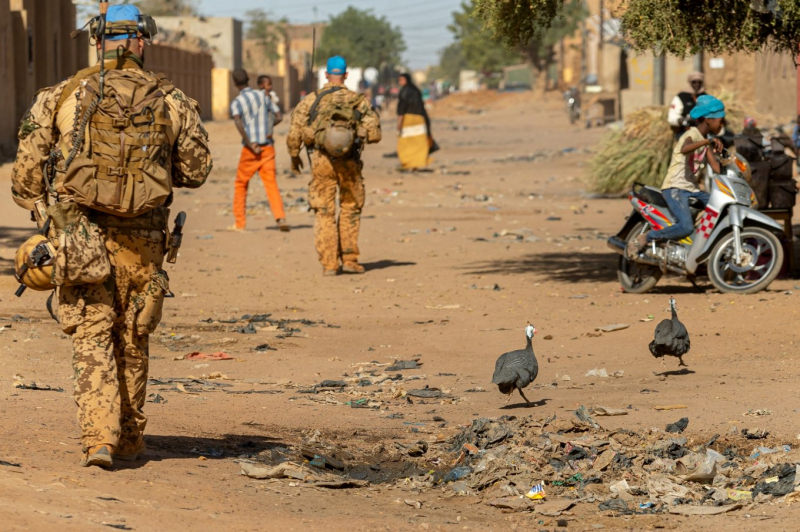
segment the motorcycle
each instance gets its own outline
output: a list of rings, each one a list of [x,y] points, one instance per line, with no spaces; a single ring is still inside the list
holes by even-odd
[[[703,208],[701,202],[692,199],[689,204],[695,223],[694,233],[680,241],[653,241],[635,257],[629,257],[626,251],[629,241],[651,230],[660,230],[675,223],[675,217],[669,210],[660,189],[638,183],[634,184],[628,198],[634,208],[620,232],[608,239],[608,246],[620,255],[617,275],[625,292],[643,294],[654,288],[664,273],[672,273],[684,276],[694,283],[696,276],[705,270],[712,284],[721,292],[749,294],[766,289],[779,273],[783,265],[784,251],[778,235],[784,235],[782,227],[770,217],[756,210],[757,204],[755,195],[748,182],[750,167],[746,160],[739,155],[731,155],[723,149],[720,161],[722,171],[718,174],[707,166],[705,182],[710,195],[708,204]]]
[[[579,120],[581,115],[580,104],[580,95],[577,87],[570,87],[564,94],[564,99],[567,104],[567,109],[571,125],[574,124]]]

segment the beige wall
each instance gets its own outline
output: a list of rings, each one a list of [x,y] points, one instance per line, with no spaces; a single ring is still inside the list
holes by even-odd
[[[212,69],[212,116],[213,120],[226,120],[230,119],[230,104],[236,94],[236,89],[233,84],[232,77],[232,71],[228,69],[218,68]]]
[[[707,56],[703,59],[707,93],[719,94],[723,91],[735,93],[737,102],[748,114],[759,115],[782,122],[792,120],[797,115],[797,71],[791,56],[768,52],[756,54],[739,53],[717,57]],[[631,87],[623,93],[622,104],[623,116],[652,102],[653,58],[649,53],[636,55],[632,53],[627,61]],[[666,59],[664,102],[668,105],[675,94],[689,89],[687,78],[694,68],[693,58],[682,60],[668,55]],[[711,68],[712,64],[718,67],[720,58],[724,63],[723,68]]]
[[[798,106],[798,70],[791,56],[767,53],[757,56],[754,78],[756,97],[756,108],[759,114],[775,116],[781,118],[790,118],[794,120],[800,110]]]

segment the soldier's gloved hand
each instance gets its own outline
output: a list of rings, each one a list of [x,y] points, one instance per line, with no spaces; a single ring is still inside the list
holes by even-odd
[[[300,156],[291,156],[291,169],[294,174],[300,174],[302,169],[304,165],[302,160]]]

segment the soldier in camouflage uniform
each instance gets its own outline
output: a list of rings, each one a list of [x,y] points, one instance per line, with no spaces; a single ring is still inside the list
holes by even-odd
[[[160,321],[164,296],[169,291],[167,274],[161,269],[165,257],[169,195],[162,204],[138,216],[120,216],[81,206],[91,232],[95,229],[110,261],[110,275],[101,283],[58,287],[59,325],[73,340],[74,392],[84,454],[83,465],[112,466],[112,459],[136,460],[144,449],[143,435],[147,419],[142,410],[145,402],[149,352],[148,338]],[[125,161],[161,149],[157,160],[172,187],[198,188],[205,182],[212,166],[207,134],[200,119],[198,105],[163,78],[143,70],[143,52],[147,37],[134,29],[131,33],[106,37],[104,60],[109,80],[115,70],[141,84],[157,82],[160,92],[149,104],[162,106],[163,115],[154,114],[151,107],[142,107],[143,128],[161,127],[160,134],[146,133],[144,147],[128,146]],[[19,148],[13,171],[12,199],[24,209],[33,210],[36,200],[57,198],[56,206],[76,206],[74,196],[65,186],[65,156],[73,148],[75,123],[82,90],[99,79],[99,66],[79,72],[72,79],[39,91],[23,120],[19,135]],[[89,153],[92,141],[96,152],[104,151],[97,138],[107,139],[106,151],[113,154],[120,148],[122,132],[102,137],[103,131],[92,130],[85,140],[75,163]],[[107,17],[108,27],[134,22],[143,17],[133,5],[110,6]],[[122,173],[139,187],[135,165],[121,166]],[[52,183],[45,170],[49,163],[56,165]],[[98,174],[110,169],[96,166]],[[136,136],[126,138],[135,145]]]
[[[326,77],[329,81],[323,88],[304,98],[294,110],[287,142],[294,172],[299,173],[303,165],[300,152],[304,145],[314,150],[312,158],[312,179],[309,185],[309,204],[315,213],[315,244],[323,270],[323,275],[338,275],[341,263],[343,272],[361,274],[365,269],[358,261],[359,256],[358,239],[362,210],[365,200],[365,191],[362,174],[363,164],[360,159],[360,149],[364,143],[375,143],[381,140],[380,120],[364,96],[351,91],[343,86],[347,76],[345,59],[337,56],[328,60]],[[333,157],[318,146],[312,145],[306,131],[310,124],[310,115],[318,97],[321,101],[315,106],[318,110],[329,105],[348,106],[355,109],[359,118],[357,129],[359,146],[343,157]],[[340,212],[337,224],[336,211],[336,201],[337,187],[340,195]]]

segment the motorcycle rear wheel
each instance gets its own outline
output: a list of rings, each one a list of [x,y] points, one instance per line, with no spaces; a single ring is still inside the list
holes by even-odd
[[[783,265],[784,252],[780,241],[771,231],[758,227],[744,227],[741,232],[741,238],[745,251],[749,251],[751,255],[750,263],[742,267],[737,266],[732,259],[734,251],[733,244],[733,232],[729,233],[721,238],[712,251],[708,264],[708,275],[713,285],[723,293],[753,294],[767,288],[778,275]]]
[[[625,292],[635,294],[643,294],[648,292],[654,288],[660,279],[663,273],[660,269],[637,263],[629,259],[625,253],[619,258],[619,264],[617,273],[619,282]],[[644,223],[638,223],[630,232],[626,240],[628,242],[643,233],[647,228]]]

